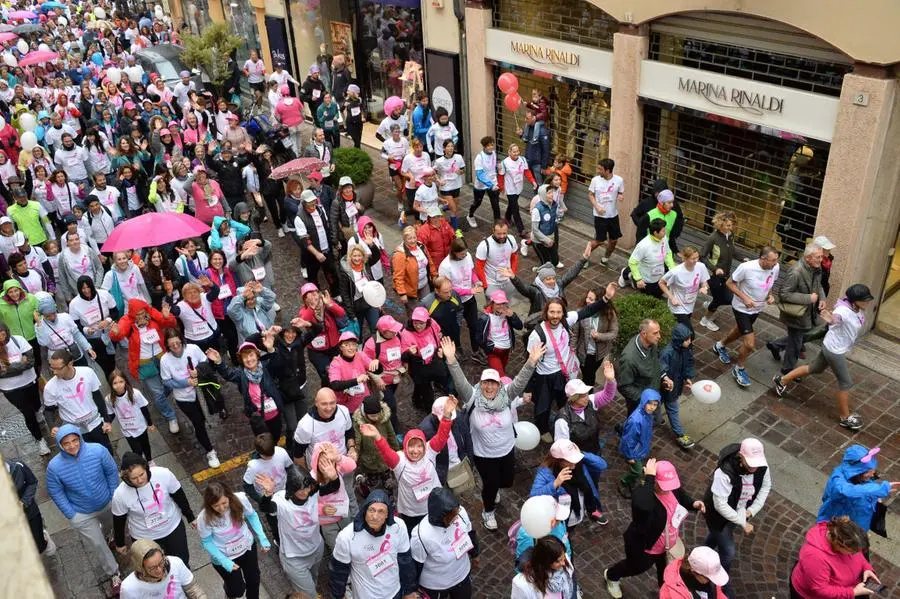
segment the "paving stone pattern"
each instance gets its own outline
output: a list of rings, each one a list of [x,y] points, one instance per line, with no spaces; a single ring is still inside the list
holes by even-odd
[[[853,405],[865,418],[868,426],[854,436],[837,425],[835,408],[830,393],[836,383],[830,373],[802,381],[782,400],[756,380],[752,390],[760,395],[732,420],[826,475],[838,462],[847,444],[854,441],[882,448],[879,458],[885,480],[900,480],[900,442],[897,411],[900,383],[853,363],[851,371],[858,385],[852,394]],[[750,538],[738,533],[738,555],[732,573],[739,598],[788,597],[786,581],[806,531],[814,522],[814,515],[778,493],[793,481],[776,479],[766,507],[755,522],[757,530]],[[575,528],[571,535],[577,572],[586,598],[607,597],[601,572],[623,556],[622,534],[630,521],[630,504],[615,491],[615,479],[625,468],[612,427],[624,417],[624,406],[618,402],[602,410],[608,447],[603,452],[611,467],[600,487],[604,508],[611,520],[607,527],[588,522]],[[481,567],[473,572],[475,597],[490,599],[508,597],[514,562],[507,548],[505,530],[517,517],[519,508],[528,495],[535,470],[548,446],[542,445],[535,451],[521,453],[517,462],[515,487],[505,492],[498,510],[499,531],[489,533],[480,526],[481,503],[477,491],[461,498],[476,523],[482,546]],[[83,550],[74,531],[68,529],[53,535],[60,548],[57,557],[44,559],[58,597],[104,597],[104,587],[97,587],[98,570],[89,553]],[[678,449],[665,426],[655,433],[653,454],[675,462],[685,489],[696,498],[701,498],[715,465],[715,454],[699,445],[689,453]],[[231,417],[222,423],[217,417],[209,422],[210,435],[222,461],[252,450],[251,432],[234,385],[224,385]],[[297,291],[302,282],[296,246],[290,237],[277,239],[270,227],[263,230],[275,245],[274,258],[278,298],[284,315],[296,315],[299,303]],[[375,164],[376,202],[370,212],[392,248],[399,238],[395,200],[378,154],[370,150]],[[697,325],[696,358],[699,379],[717,377],[726,371],[710,349],[733,321],[727,310],[721,310],[718,319],[723,331],[712,334]],[[184,418],[180,435],[160,432],[178,463],[190,474],[206,468],[205,458]],[[580,302],[589,288],[600,287],[617,278],[616,270],[593,264],[567,290],[569,302]],[[260,558],[264,590],[272,597],[283,597],[290,589],[273,552]],[[559,241],[562,260],[570,266],[582,252],[587,239],[583,225],[571,229],[566,221]],[[14,441],[8,436],[0,449],[27,462],[43,480],[45,466],[27,436]],[[626,597],[657,597],[655,577],[649,573],[621,582]],[[415,426],[424,415],[410,405],[411,384],[404,380],[398,395],[403,428]],[[900,577],[896,558],[890,563],[876,555],[872,558],[882,580],[891,587],[887,596],[900,597],[896,584]],[[701,517],[688,517],[683,532],[689,548],[703,541],[707,528]],[[478,229],[464,233],[471,250],[489,231],[490,208],[487,202],[480,209]],[[757,321],[758,344],[781,335],[778,323],[764,318]],[[240,489],[243,467],[215,477]],[[532,253],[520,262],[521,277],[529,281],[536,261]],[[523,362],[522,351],[514,351],[509,370],[515,373]],[[309,367],[308,396],[312,396],[319,383],[314,371]],[[222,587],[212,584],[205,588],[210,597],[222,597]],[[468,362],[463,367],[473,381],[481,368]],[[465,189],[459,205],[466,208],[471,200],[471,189]],[[326,589],[327,563],[322,563],[320,590]],[[16,414],[4,401],[0,419]],[[625,255],[616,255],[610,266],[623,267]],[[45,485],[41,484],[37,500],[47,502]],[[722,402],[727,402],[731,388],[725,383]],[[527,419],[530,408],[521,413]]]

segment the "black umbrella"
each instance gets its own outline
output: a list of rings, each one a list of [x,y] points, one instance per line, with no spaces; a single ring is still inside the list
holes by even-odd
[[[25,34],[29,34],[36,33],[44,31],[43,27],[39,25],[28,23],[14,27],[12,30],[15,33],[20,35]]]

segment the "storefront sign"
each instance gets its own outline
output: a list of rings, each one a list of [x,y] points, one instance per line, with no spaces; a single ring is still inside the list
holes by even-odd
[[[838,98],[706,71],[644,59],[641,66],[639,96],[651,99],[820,140],[831,141],[834,131],[839,102]]]
[[[496,29],[487,29],[486,34],[486,59],[507,63],[605,87],[611,87],[612,77],[612,56],[611,52],[574,44]]]
[[[292,75],[296,75],[289,58],[285,19],[266,15],[265,20],[266,27],[273,63],[280,63],[284,65],[286,71]]]

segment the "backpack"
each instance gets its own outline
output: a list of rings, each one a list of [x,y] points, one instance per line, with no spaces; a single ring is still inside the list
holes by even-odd
[[[485,245],[486,250],[485,255],[485,261],[489,257],[490,247],[490,243],[488,243],[488,238],[482,241]],[[513,241],[510,237],[507,237],[506,242],[508,244],[511,246],[511,249],[514,249],[515,245]]]

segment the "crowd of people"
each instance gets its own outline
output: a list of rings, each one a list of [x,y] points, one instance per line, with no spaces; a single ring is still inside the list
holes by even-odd
[[[446,109],[431,109],[427,93],[388,112],[377,131],[395,190],[403,241],[392,249],[359,200],[352,178],[331,176],[342,129],[359,147],[363,120],[360,95],[341,56],[311,66],[302,84],[278,65],[270,74],[256,50],[220,89],[199,89],[187,70],[173,86],[135,64],[135,51],[180,39],[170,19],[160,12],[128,15],[102,1],[4,5],[0,76],[0,273],[0,392],[21,412],[40,456],[51,456],[41,479],[22,461],[6,460],[40,554],[56,551],[34,498],[38,484],[45,484],[51,499],[101,565],[112,591],[125,598],[207,597],[191,571],[188,535],[197,534],[229,597],[259,597],[259,553],[274,550],[296,596],[370,599],[469,598],[483,534],[501,534],[496,507],[516,478],[519,409],[531,414],[546,451],[529,493],[546,504],[549,534],[535,539],[517,522],[502,522],[515,549],[510,565],[512,598],[581,598],[580,580],[601,572],[578,572],[568,530],[611,521],[604,508],[603,408],[623,396],[628,416],[617,428],[619,453],[627,464],[616,485],[633,509],[624,537],[624,558],[602,571],[610,596],[623,597],[620,580],[656,568],[661,597],[735,597],[728,575],[736,556],[735,533],[752,534],[774,483],[761,441],[747,437],[723,448],[702,500],[685,493],[673,463],[656,457],[652,440],[663,407],[676,443],[686,451],[695,445],[679,419],[679,400],[695,379],[692,317],[700,294],[711,296],[699,324],[714,331],[716,308],[730,302],[737,324],[714,347],[722,363],[732,363],[726,346],[741,341],[732,374],[741,387],[751,384],[744,363],[755,348],[753,324],[766,304],[777,303],[788,335],[766,345],[783,367],[772,383],[780,396],[799,378],[832,369],[837,376],[840,425],[858,431],[862,420],[849,409],[850,376],[845,356],[862,331],[870,290],[854,283],[828,311],[827,271],[835,245],[821,236],[779,277],[779,251],[766,246],[755,260],[737,261],[734,214],[721,213],[705,246],[677,248],[672,234],[685,220],[664,181],[634,217],[640,235],[620,279],[568,304],[565,291],[601,245],[607,265],[622,234],[618,214],[625,188],[612,159],[602,160],[589,190],[596,234],[566,271],[558,250],[570,168],[564,155],[550,157],[546,99],[535,93],[518,141],[501,160],[495,139],[485,136],[471,162],[475,194],[465,220],[471,229],[485,194],[494,214],[489,234],[471,252],[460,231],[459,200],[468,167]],[[811,528],[790,579],[791,597],[863,596],[880,583],[868,559],[867,535],[886,497],[900,485],[876,480],[877,449],[852,444],[829,481],[817,524]],[[252,452],[239,489],[214,479],[202,488],[202,505],[192,503],[174,472],[155,463],[149,435],[159,425],[175,436],[187,421],[212,474],[222,465],[206,426],[212,417],[246,419],[253,438]],[[155,247],[104,252],[114,227],[147,212],[190,214],[209,226],[208,234]],[[646,319],[618,357],[612,349],[620,334],[614,296],[627,285],[666,300],[677,324],[663,349],[659,323]],[[279,286],[270,234],[293,237],[303,278],[298,314],[288,315],[278,302],[292,292]],[[276,151],[249,132],[248,121],[264,112],[287,131],[288,143]],[[323,168],[279,182],[270,176],[284,161],[301,156],[320,160]],[[703,515],[709,532],[703,544],[687,551],[680,527],[691,511]],[[806,343],[824,336],[822,352],[809,364],[798,366]],[[222,390],[226,382],[238,389],[243,415],[232,414]],[[521,218],[518,201],[527,181],[531,187],[530,228]],[[109,436],[116,421],[130,450],[117,458]],[[459,496],[480,492],[481,512],[469,514]],[[519,263],[531,248],[539,260],[527,277]],[[246,114],[241,111],[243,80],[255,96]],[[403,378],[412,382],[411,401],[397,397]],[[460,363],[478,364],[477,381],[468,378]],[[18,23],[34,23],[34,33],[12,33]],[[127,576],[115,554],[131,558]],[[318,579],[323,560],[328,562],[328,580]],[[528,305],[521,315],[511,309],[521,299]],[[25,60],[34,52],[50,53],[40,61]],[[405,431],[400,418],[422,422]]]

